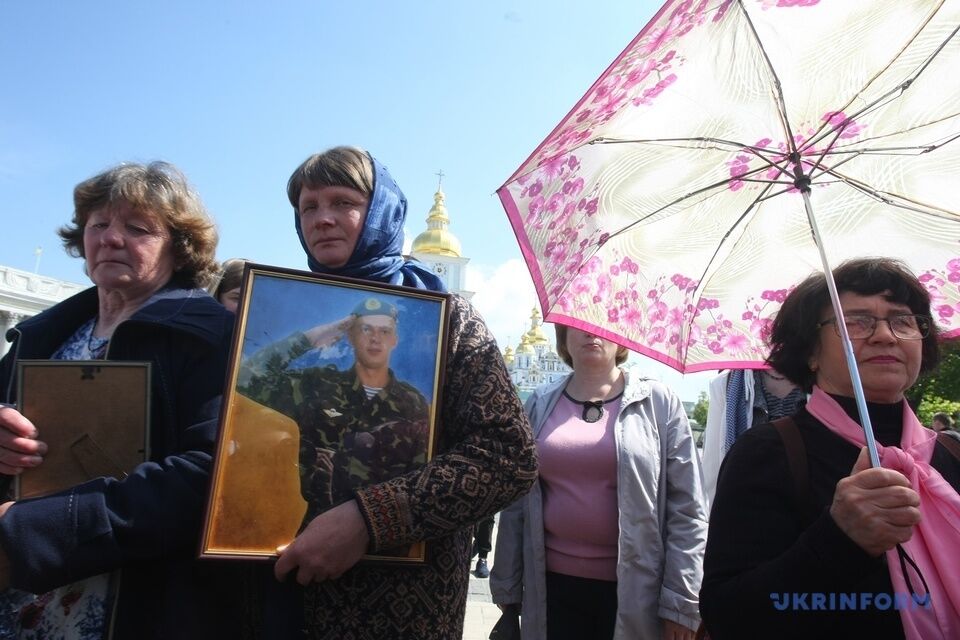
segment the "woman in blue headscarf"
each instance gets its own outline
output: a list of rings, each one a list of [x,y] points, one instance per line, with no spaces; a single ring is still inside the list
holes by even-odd
[[[402,256],[403,230],[407,205],[406,198],[385,167],[363,150],[352,147],[337,147],[320,154],[314,154],[301,164],[288,181],[287,193],[295,213],[294,222],[302,245],[307,254],[309,268],[315,272],[341,275],[387,283],[437,291],[446,290],[441,280],[415,261],[408,261]]]
[[[263,636],[294,637],[298,631],[280,632],[280,628],[300,627],[315,638],[364,637],[442,639],[461,637],[466,600],[472,526],[517,499],[529,489],[536,478],[537,462],[529,426],[495,341],[477,312],[461,297],[453,295],[450,302],[451,313],[446,357],[437,455],[423,467],[393,479],[357,489],[353,499],[320,514],[283,551],[273,570],[278,581],[291,577],[304,588],[286,600],[304,597],[304,625],[282,623],[268,613],[263,620]],[[295,212],[294,222],[312,271],[440,291],[444,284],[423,266],[401,256],[407,201],[385,167],[365,151],[350,147],[338,147],[310,157],[295,170],[288,183],[288,196]],[[426,566],[392,566],[357,563],[363,554],[424,541],[428,541]]]

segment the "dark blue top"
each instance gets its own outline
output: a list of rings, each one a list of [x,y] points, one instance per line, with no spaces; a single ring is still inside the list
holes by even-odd
[[[179,638],[230,637],[236,604],[232,601],[236,567],[196,560],[221,396],[233,326],[233,316],[201,290],[179,290],[182,295],[156,300],[119,325],[111,338],[107,360],[151,361],[151,458],[124,479],[99,478],[52,495],[16,502],[0,521],[0,542],[10,560],[13,587],[39,593],[95,575],[122,568],[115,638]],[[12,402],[16,359],[46,359],[83,324],[99,312],[97,290],[92,287],[19,324],[6,335],[14,344],[0,363],[0,397]]]

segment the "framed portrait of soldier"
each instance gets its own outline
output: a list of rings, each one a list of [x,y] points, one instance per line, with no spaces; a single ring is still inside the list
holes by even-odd
[[[436,445],[449,307],[447,294],[252,264],[246,266],[212,475],[212,480],[201,544],[200,557],[271,558],[320,513],[352,499],[356,490],[416,471],[432,459]],[[364,556],[365,562],[424,563],[427,545],[421,542]]]

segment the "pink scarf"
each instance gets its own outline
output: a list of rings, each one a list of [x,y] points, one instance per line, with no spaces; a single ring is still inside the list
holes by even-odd
[[[907,640],[949,640],[960,638],[960,519],[960,496],[942,476],[929,464],[936,440],[936,433],[923,427],[905,401],[901,447],[877,445],[882,467],[902,472],[920,497],[921,522],[915,526],[912,538],[902,546],[922,572],[929,590],[930,608],[905,606],[899,611]],[[865,436],[862,427],[853,420],[833,398],[815,386],[806,409],[830,430],[858,447],[865,446]],[[894,591],[898,594],[909,593],[896,548],[886,551],[886,559]],[[914,590],[923,590],[919,579],[915,575],[912,579]]]

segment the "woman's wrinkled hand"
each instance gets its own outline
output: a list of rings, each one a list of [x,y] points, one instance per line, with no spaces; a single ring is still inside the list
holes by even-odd
[[[911,487],[906,477],[897,471],[881,468],[871,468],[867,449],[863,448],[849,476],[838,481],[830,510],[830,514],[841,530],[871,556],[875,557],[911,538],[914,526],[920,521],[919,496]]]
[[[34,425],[18,411],[12,407],[4,406],[0,408],[0,473],[10,475],[16,475],[27,469],[35,467],[41,464],[47,451],[47,444],[37,439],[39,435]]]
[[[282,581],[293,571],[298,583],[305,586],[312,582],[336,579],[357,563],[367,550],[370,538],[365,523],[355,500],[351,500],[318,515],[307,526],[291,543],[278,549],[280,557],[274,568],[275,577]]]

